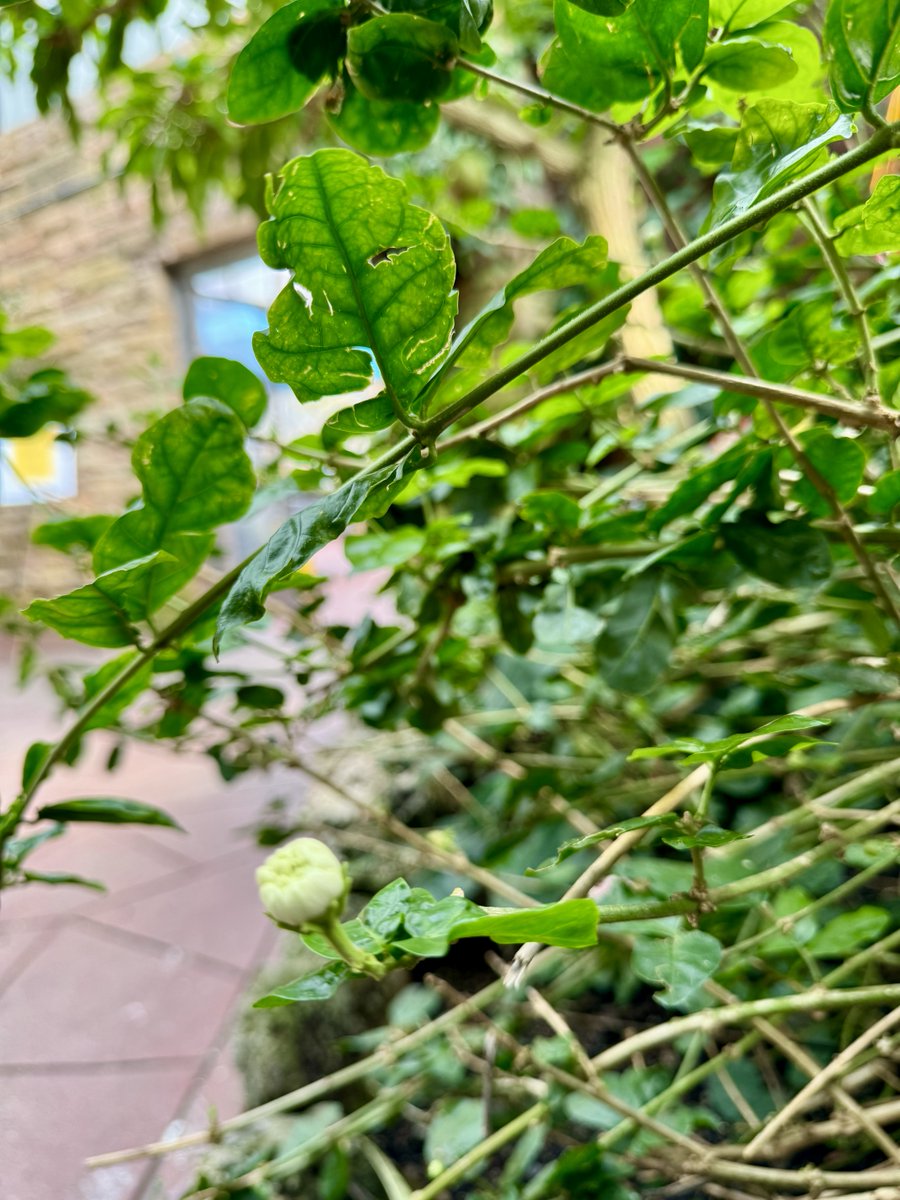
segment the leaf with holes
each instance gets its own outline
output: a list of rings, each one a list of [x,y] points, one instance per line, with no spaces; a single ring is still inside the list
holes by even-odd
[[[254,346],[260,362],[272,381],[288,383],[302,401],[366,388],[377,371],[394,406],[406,406],[447,355],[458,300],[453,289],[455,265],[449,239],[435,216],[407,203],[405,186],[347,150],[328,149],[292,161],[283,169],[281,187],[270,199],[271,219],[260,228],[262,258],[274,269],[291,269],[294,277],[269,310],[269,330],[254,336]]]

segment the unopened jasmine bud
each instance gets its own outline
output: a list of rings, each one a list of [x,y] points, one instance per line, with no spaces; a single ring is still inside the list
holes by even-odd
[[[275,850],[255,872],[263,907],[267,914],[280,925],[295,929],[338,917],[343,909],[348,889],[348,880],[344,867],[327,845],[315,838],[299,838]]]

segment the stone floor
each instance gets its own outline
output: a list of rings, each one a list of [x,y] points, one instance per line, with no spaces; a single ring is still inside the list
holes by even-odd
[[[115,776],[104,772],[105,735],[95,733],[85,760],[74,769],[58,772],[47,784],[41,798],[116,794],[160,804],[176,817],[185,832],[151,827],[71,826],[64,836],[45,845],[31,860],[37,870],[76,872],[105,882],[105,894],[73,886],[30,886],[3,893],[0,923],[0,1174],[3,1200],[137,1200],[146,1193],[154,1171],[140,1162],[86,1174],[81,1165],[86,1155],[158,1138],[179,1123],[194,1129],[203,1125],[212,1106],[222,1118],[242,1108],[241,1088],[227,1051],[229,1031],[255,970],[272,950],[278,933],[264,918],[255,895],[254,869],[261,857],[248,828],[274,789],[262,776],[225,789],[210,762],[172,755],[160,747],[131,746]],[[9,796],[25,745],[37,736],[54,733],[53,707],[41,692],[16,693],[8,683],[8,663],[2,673],[0,775]]]
[[[238,1012],[245,1009],[252,977],[282,936],[263,916],[255,891],[254,868],[264,855],[253,844],[253,820],[273,796],[305,786],[297,776],[247,775],[226,787],[210,759],[175,755],[164,746],[131,744],[114,775],[104,769],[111,742],[99,731],[89,736],[86,753],[75,767],[57,770],[41,790],[41,801],[93,795],[116,795],[157,804],[170,812],[184,829],[71,824],[65,834],[41,847],[29,861],[35,870],[71,872],[103,881],[106,893],[77,887],[33,885],[2,893],[0,913],[0,1200],[158,1200],[179,1196],[185,1183],[176,1164],[137,1162],[92,1172],[82,1170],[84,1157],[208,1125],[211,1108],[222,1119],[243,1108],[240,1081],[231,1063],[229,1036]],[[5,801],[18,790],[23,752],[33,740],[55,741],[61,731],[57,701],[40,682],[21,693],[15,686],[12,647],[0,639],[0,792]],[[387,572],[372,572],[331,589],[325,620],[355,622],[365,610],[389,620],[391,608],[376,592]],[[347,563],[336,544],[317,556],[315,568],[333,577],[346,576]],[[69,662],[85,656],[85,649],[68,642],[59,651]],[[337,735],[325,725],[311,743],[332,742]]]

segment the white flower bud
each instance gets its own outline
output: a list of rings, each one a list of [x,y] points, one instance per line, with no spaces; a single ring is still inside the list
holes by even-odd
[[[341,862],[323,842],[313,838],[299,838],[275,850],[255,872],[263,907],[267,914],[280,924],[294,928],[318,922],[331,912],[333,916],[339,916],[348,888],[348,880]]]

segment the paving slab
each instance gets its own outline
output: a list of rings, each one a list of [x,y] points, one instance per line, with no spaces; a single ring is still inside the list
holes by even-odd
[[[88,1174],[83,1171],[84,1154],[108,1149],[110,1145],[142,1143],[157,1136],[184,1099],[199,1064],[191,1058],[166,1064],[135,1065],[100,1071],[89,1069],[76,1072],[0,1073],[0,1172],[3,1200],[130,1200],[149,1173],[146,1163],[125,1163],[109,1171]]]

